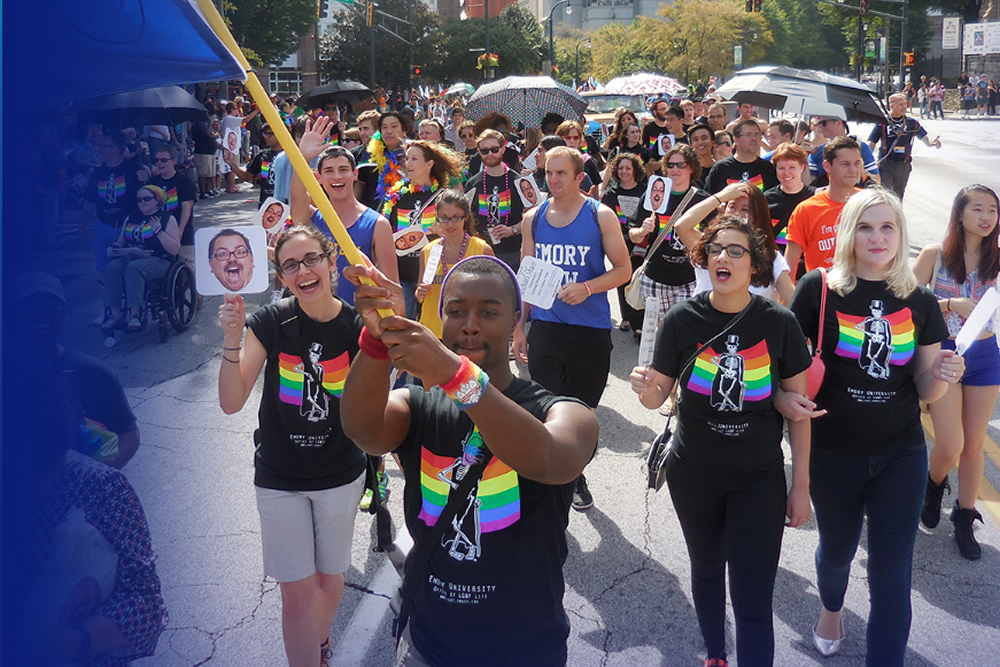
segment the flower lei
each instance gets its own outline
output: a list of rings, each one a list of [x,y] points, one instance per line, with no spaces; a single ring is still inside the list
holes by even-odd
[[[407,179],[398,181],[387,191],[382,208],[382,214],[388,218],[391,213],[403,195],[420,192],[426,192],[435,193],[439,188],[439,184],[436,179],[432,179],[430,186],[414,187],[411,181]]]
[[[402,167],[394,151],[386,152],[384,143],[379,132],[375,132],[369,143],[368,150],[372,160],[378,167],[379,175],[376,191],[376,198],[380,199],[386,196],[388,191],[403,180]]]

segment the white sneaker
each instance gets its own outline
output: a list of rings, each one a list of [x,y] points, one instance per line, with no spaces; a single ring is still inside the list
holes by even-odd
[[[104,308],[102,309],[96,318],[92,321],[92,326],[100,327],[104,324],[105,316],[106,312]]]

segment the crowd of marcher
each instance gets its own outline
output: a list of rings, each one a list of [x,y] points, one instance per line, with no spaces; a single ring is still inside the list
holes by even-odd
[[[475,660],[486,665],[565,665],[569,622],[562,603],[568,515],[594,506],[584,470],[598,448],[598,407],[610,373],[613,327],[641,336],[645,317],[658,322],[652,362],[631,371],[631,386],[643,406],[668,414],[673,425],[665,478],[689,552],[693,600],[710,667],[727,665],[725,622],[728,575],[740,666],[774,663],[772,600],[783,531],[817,517],[816,577],[822,603],[812,640],[822,656],[836,654],[844,637],[841,617],[851,564],[868,519],[868,665],[902,665],[911,622],[910,581],[917,525],[937,526],[950,469],[961,460],[958,497],[951,519],[961,556],[977,560],[981,552],[973,530],[987,424],[1000,389],[1000,350],[990,326],[963,357],[955,352],[954,336],[1000,271],[997,194],[976,184],[958,193],[943,243],[926,248],[911,268],[902,204],[915,139],[940,147],[907,112],[908,92],[889,97],[890,117],[859,142],[841,117],[760,119],[753,105],[740,104],[736,118],[711,97],[650,100],[648,120],[620,108],[606,137],[589,136],[578,119],[548,114],[534,128],[516,124],[500,112],[469,120],[460,100],[401,98],[353,117],[335,101],[306,110],[272,99],[340,221],[326,220],[255,104],[241,99],[215,105],[204,122],[106,132],[92,125],[67,155],[86,221],[93,220],[93,247],[105,293],[101,328],[141,331],[143,286],[177,261],[193,262],[194,205],[246,181],[259,188],[259,205],[273,197],[289,207],[290,217],[268,243],[276,290],[270,303],[250,313],[241,294],[227,293],[218,313],[223,333],[218,397],[227,415],[241,410],[264,373],[253,462],[265,573],[281,585],[283,644],[292,667],[327,665],[331,657],[329,630],[343,594],[357,510],[386,495],[385,454],[392,454],[404,476],[404,520],[414,541],[401,590],[397,666],[468,664],[468,646],[489,646]],[[86,664],[117,664],[150,652],[166,620],[140,506],[124,519],[84,505],[85,518],[108,538],[140,618],[122,618],[120,601],[87,572],[87,591],[70,590],[59,622],[68,629],[48,650]],[[75,506],[91,485],[106,485],[128,500],[128,484],[88,463],[102,433],[90,423],[86,438],[53,437],[60,445],[26,466],[57,483],[60,508]],[[120,468],[134,453],[139,437],[127,402],[96,400],[70,388],[74,430],[87,419],[117,434],[118,449],[105,459]],[[51,334],[32,343],[55,373],[65,372],[71,352],[54,343],[65,299],[57,279],[37,274],[21,293],[25,306],[49,318]],[[553,298],[524,300],[516,273],[545,265],[563,276]],[[331,230],[340,223],[369,262],[350,267]],[[929,461],[919,415],[927,403],[938,436]],[[104,365],[73,357],[92,379],[121,389]],[[129,546],[110,538],[107,521],[133,526]],[[785,480],[781,442],[786,431],[792,454],[792,483]],[[59,509],[37,548],[52,547]],[[67,626],[68,607],[86,594],[77,617]],[[622,318],[613,321],[609,293],[617,292]],[[530,381],[512,373],[513,358],[526,364]]]

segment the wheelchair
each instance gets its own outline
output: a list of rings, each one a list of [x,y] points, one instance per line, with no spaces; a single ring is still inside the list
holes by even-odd
[[[146,330],[151,322],[156,322],[160,343],[166,343],[171,328],[180,333],[188,329],[194,320],[197,307],[194,271],[180,258],[174,260],[163,277],[147,280],[145,284],[140,319],[143,325],[136,333]],[[114,336],[112,331],[105,343],[108,347],[114,346]]]

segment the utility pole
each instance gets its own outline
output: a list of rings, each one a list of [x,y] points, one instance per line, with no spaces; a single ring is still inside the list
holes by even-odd
[[[899,48],[900,56],[899,79],[898,90],[903,91],[905,84],[905,69],[904,65],[905,59],[904,55],[905,47],[905,40],[907,17],[907,12],[908,2],[903,0],[902,5],[902,15],[900,23],[900,41]]]
[[[414,64],[413,39],[413,25],[412,10],[414,0],[407,0],[407,7],[408,41],[408,67],[406,77],[407,87],[404,99],[408,99],[409,94],[412,89],[412,76]]]
[[[226,80],[220,81],[218,98],[229,100],[228,80]],[[217,0],[217,6],[220,16],[225,17],[224,4],[224,0]]]
[[[488,82],[491,78],[490,36],[490,17],[489,0],[484,0],[484,19],[485,41],[485,66],[484,79]]]

